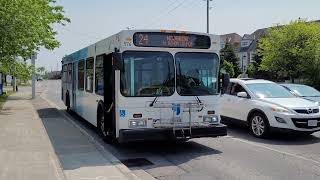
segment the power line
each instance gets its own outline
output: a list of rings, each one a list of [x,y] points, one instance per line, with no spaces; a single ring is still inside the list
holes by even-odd
[[[157,16],[152,18],[153,20],[151,22],[140,25],[141,26],[153,26],[153,25],[158,23],[160,19],[161,19],[169,14],[169,12],[171,12],[176,9],[180,6],[182,5],[185,0],[180,1],[180,4],[179,1],[180,0],[176,0],[172,2],[171,2],[168,6],[159,13],[161,14]],[[176,4],[177,2],[178,4]]]
[[[179,1],[176,0],[168,0],[170,1],[168,2],[173,1],[164,8],[160,11],[159,12],[160,15],[156,16],[155,15],[152,19],[159,19],[162,15],[163,17],[163,13],[167,11],[169,9],[177,2]],[[146,26],[150,24],[152,23],[150,23],[143,23],[138,25],[134,25],[131,27],[136,28],[142,26]],[[155,20],[151,21],[153,22]]]
[[[205,4],[203,3],[199,3],[199,2],[204,0],[200,0],[196,1],[198,0],[195,0],[191,1],[190,3],[190,0],[187,7],[185,8],[187,9],[183,9],[187,12],[188,12],[189,15],[192,15],[192,12],[196,9],[203,8]],[[178,26],[184,26],[180,23],[178,23]]]
[[[166,14],[172,14],[170,13],[177,9],[184,4],[187,0],[183,0],[183,1],[170,11]]]
[[[183,5],[187,0],[181,0],[183,1],[179,1],[181,2],[175,6],[163,15],[162,18],[168,15],[169,15],[174,11]],[[159,23],[159,21],[154,21],[151,25],[151,26],[155,25]]]

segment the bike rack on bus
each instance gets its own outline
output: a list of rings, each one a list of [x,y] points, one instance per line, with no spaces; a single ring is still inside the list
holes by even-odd
[[[157,128],[172,128],[173,134],[175,138],[180,139],[187,139],[192,138],[192,127],[195,126],[203,126],[204,124],[197,122],[192,122],[192,112],[199,112],[203,109],[204,105],[201,103],[180,103],[178,104],[174,103],[156,102],[158,103],[154,104],[153,108],[172,109],[172,118],[166,119],[161,118],[161,112],[160,115],[160,119],[159,119],[155,122],[154,123],[154,127]],[[188,121],[187,123],[183,122],[183,119],[181,118],[181,112],[186,113],[188,113]],[[177,114],[177,110],[178,112],[180,107],[180,118]]]

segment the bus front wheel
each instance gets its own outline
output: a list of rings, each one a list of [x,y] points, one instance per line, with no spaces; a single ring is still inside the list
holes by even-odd
[[[117,143],[117,141],[111,136],[113,135],[108,134],[107,131],[107,125],[105,117],[105,112],[104,114],[103,107],[101,106],[99,106],[97,116],[97,125],[98,131],[100,135],[106,143],[113,144]]]
[[[98,128],[99,132],[103,138],[106,138],[107,136],[107,134],[105,130],[106,129],[105,126],[105,118],[104,113],[101,107],[100,105],[97,116],[98,122]]]

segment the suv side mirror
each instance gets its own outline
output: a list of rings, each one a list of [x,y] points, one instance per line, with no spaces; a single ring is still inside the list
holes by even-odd
[[[248,94],[245,92],[238,92],[237,95],[237,97],[246,98],[248,98]]]
[[[222,76],[222,87],[221,94],[224,94],[226,92],[230,82],[230,75],[227,73],[223,73]]]

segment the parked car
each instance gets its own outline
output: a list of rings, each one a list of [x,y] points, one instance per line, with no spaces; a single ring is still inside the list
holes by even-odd
[[[253,79],[231,79],[227,92],[223,95],[220,109],[223,121],[228,122],[242,122],[248,125],[250,130],[255,137],[267,137],[271,132],[278,131],[295,131],[302,132],[305,134],[312,134],[313,132],[320,131],[320,121],[319,104],[315,102],[295,96],[282,86],[270,81]]]
[[[298,84],[279,84],[281,85],[287,89],[292,93],[297,96],[310,100],[317,102],[320,104],[320,92],[314,88],[306,85]]]

